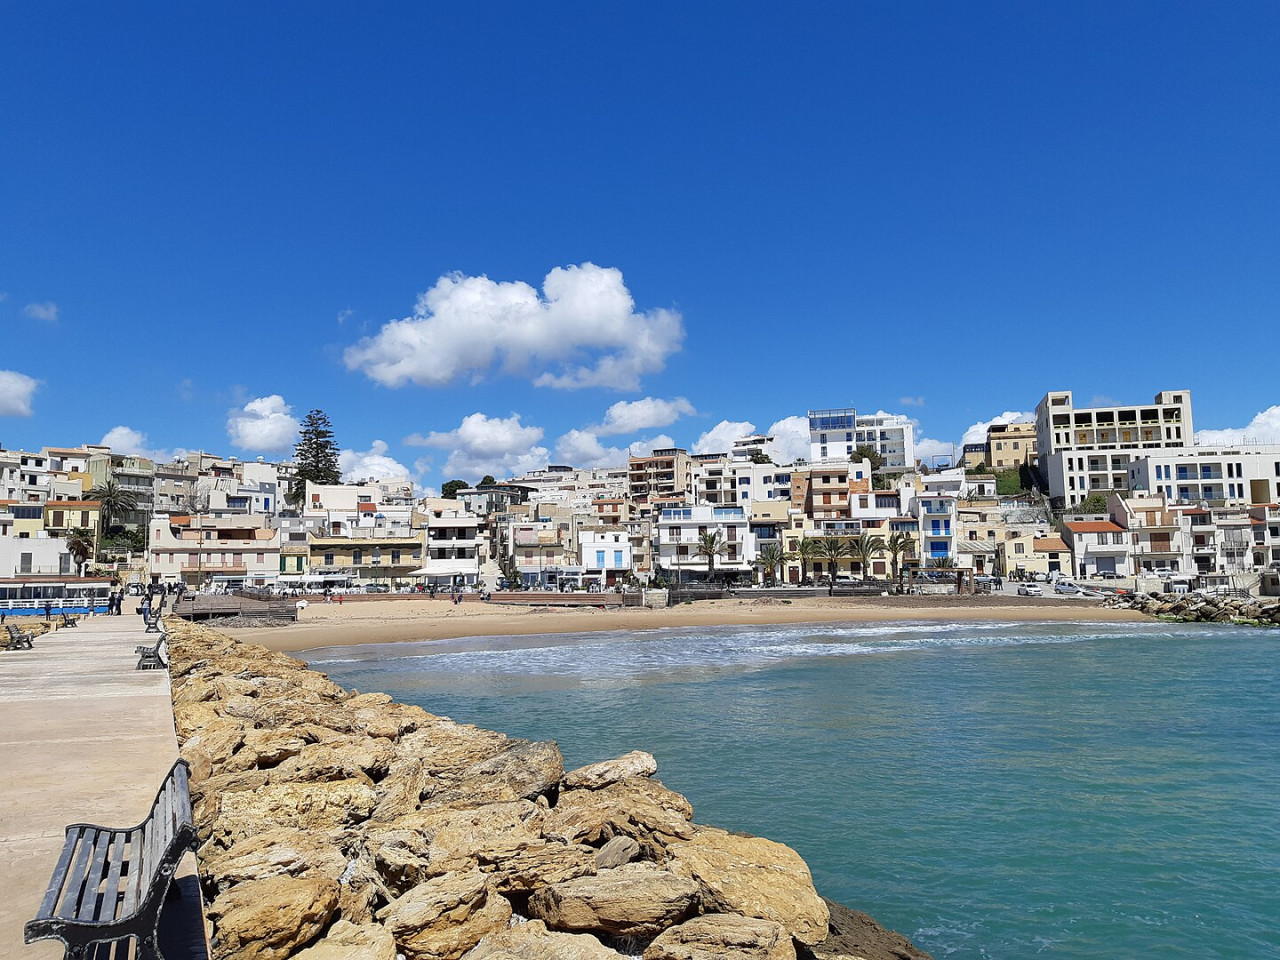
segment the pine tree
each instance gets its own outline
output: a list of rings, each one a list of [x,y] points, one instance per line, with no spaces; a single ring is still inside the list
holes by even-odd
[[[295,504],[301,504],[304,498],[307,481],[320,484],[333,484],[339,482],[338,449],[328,417],[320,409],[313,409],[308,413],[301,426],[299,440],[295,447],[295,473],[290,487],[289,500]]]

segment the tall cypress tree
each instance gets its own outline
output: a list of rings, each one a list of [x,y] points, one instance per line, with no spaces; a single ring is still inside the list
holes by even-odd
[[[290,487],[289,500],[295,504],[301,504],[305,496],[305,482],[332,484],[339,482],[338,449],[328,417],[320,409],[313,409],[308,413],[301,426],[299,440],[295,446],[295,473]]]

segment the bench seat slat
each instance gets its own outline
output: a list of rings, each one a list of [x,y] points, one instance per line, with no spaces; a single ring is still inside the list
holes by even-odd
[[[129,846],[130,841],[128,832],[116,833],[111,862],[105,886],[106,895],[112,898],[113,908],[110,919],[116,919],[120,914],[122,899],[120,895],[125,853]]]
[[[69,865],[73,856],[77,849],[84,832],[83,827],[68,831],[63,848],[54,869],[50,884],[41,903],[37,916],[42,918],[53,917],[64,887]]]
[[[109,911],[108,916],[115,913],[115,891],[105,890],[100,903],[99,896],[99,889],[102,885],[108,856],[113,843],[115,832],[111,830],[102,830],[93,839],[93,852],[91,862],[80,897],[78,919],[82,920],[95,921],[103,918],[103,911]]]
[[[94,851],[94,832],[90,829],[81,831],[80,839],[74,862],[65,882],[62,904],[56,915],[62,918],[73,919],[77,917],[91,857]]]

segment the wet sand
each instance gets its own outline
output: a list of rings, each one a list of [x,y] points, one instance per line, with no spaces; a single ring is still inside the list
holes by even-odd
[[[808,598],[786,601],[768,598],[740,598],[704,601],[663,609],[627,608],[612,609],[535,607],[470,601],[456,606],[446,599],[398,598],[376,602],[310,603],[295,624],[277,627],[222,628],[228,635],[284,653],[326,646],[448,639],[471,637],[657,629],[671,627],[920,620],[958,621],[995,620],[1010,622],[1059,621],[1135,622],[1150,619],[1134,611],[1104,608],[1097,602],[1061,599],[1000,596],[903,596],[862,598]]]

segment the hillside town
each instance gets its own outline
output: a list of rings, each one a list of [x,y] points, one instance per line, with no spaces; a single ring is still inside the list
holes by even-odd
[[[1144,577],[1276,594],[1280,555],[1280,445],[1196,446],[1190,391],[1169,389],[1143,404],[1077,408],[1070,390],[1045,393],[1031,422],[992,423],[983,443],[966,445],[953,460],[918,461],[911,418],[882,412],[865,416],[852,407],[809,410],[810,457],[775,464],[768,435],[745,436],[721,453],[693,453],[678,447],[656,449],[609,469],[552,464],[520,476],[446,485],[447,497],[420,496],[410,477],[318,482],[302,477],[296,462],[268,463],[197,453],[164,464],[97,445],[0,451],[0,608],[52,599],[104,597],[117,588],[224,593],[245,589],[283,594],[525,590],[594,591],[706,583],[803,586],[874,580],[900,588],[940,570],[966,571],[969,581],[1117,580]]]

